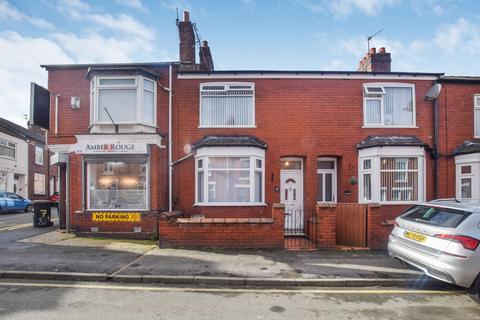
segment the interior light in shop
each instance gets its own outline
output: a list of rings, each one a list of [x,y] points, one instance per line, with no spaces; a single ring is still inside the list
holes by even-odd
[[[99,184],[106,186],[110,185],[112,183],[113,179],[111,176],[102,176],[98,181]]]
[[[290,162],[288,161],[287,162],[286,160],[285,165],[287,168],[290,164]]]
[[[127,187],[132,187],[138,185],[138,178],[132,177],[123,177],[120,182],[122,186]]]

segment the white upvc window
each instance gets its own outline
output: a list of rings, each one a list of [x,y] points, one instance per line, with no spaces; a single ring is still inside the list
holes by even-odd
[[[255,127],[255,87],[254,83],[210,83],[200,83],[200,127]]]
[[[424,149],[419,147],[377,147],[359,150],[359,203],[366,203],[399,204],[418,203],[424,201],[425,197],[425,162]]]
[[[415,84],[395,83],[367,83],[363,85],[364,109],[364,127],[414,127],[416,123]]]
[[[461,155],[455,157],[456,169],[456,199],[480,199],[480,153],[474,153],[472,154]]]
[[[44,161],[44,151],[43,147],[39,146],[35,146],[35,164],[39,165],[43,165]]]
[[[16,143],[14,143],[2,138],[0,138],[0,157],[8,158],[13,160],[16,159]]]
[[[92,105],[91,120],[92,124],[112,124],[108,112],[116,124],[141,124],[155,127],[156,123],[157,98],[156,81],[150,79],[142,76],[95,76],[91,83],[91,107]]]
[[[474,94],[474,137],[476,138],[480,138],[480,94],[476,94],[475,96]]]
[[[45,188],[45,176],[44,174],[34,173],[34,194],[38,194],[43,195],[46,193]]]
[[[262,149],[250,147],[206,147],[197,150],[196,161],[196,196],[195,201],[196,205],[211,206],[240,206],[265,205],[265,196],[264,177],[265,173],[264,150]]]

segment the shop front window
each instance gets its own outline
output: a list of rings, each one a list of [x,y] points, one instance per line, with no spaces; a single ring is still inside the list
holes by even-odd
[[[148,208],[147,203],[147,178],[146,171],[147,165],[146,160],[140,161],[128,161],[130,160],[118,161],[113,161],[91,162],[87,163],[88,197],[88,208],[95,210],[99,209],[104,210],[145,210]]]

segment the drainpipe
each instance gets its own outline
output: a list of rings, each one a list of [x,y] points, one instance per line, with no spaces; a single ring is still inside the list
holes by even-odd
[[[66,182],[65,180],[66,190],[66,232],[69,233],[70,231],[70,194],[69,196],[70,188],[70,180],[69,176],[70,168],[70,158],[68,155],[67,159],[66,168]]]
[[[168,91],[169,95],[168,118],[168,162],[169,166],[168,171],[168,189],[169,201],[168,199],[169,205],[169,211],[173,211],[173,194],[172,196],[173,188],[173,158],[172,154],[173,140],[172,136],[173,132],[172,127],[172,66],[170,63],[169,68],[169,86]]]
[[[439,132],[439,118],[438,103],[438,99],[434,99],[433,102],[433,122],[434,120],[433,127],[433,131],[434,136],[433,143],[433,157],[434,161],[433,165],[434,165],[433,171],[434,177],[434,184],[433,188],[434,194],[434,199],[438,199],[438,164],[439,154],[438,150]]]

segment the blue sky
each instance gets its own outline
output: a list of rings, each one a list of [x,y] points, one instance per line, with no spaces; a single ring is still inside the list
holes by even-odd
[[[480,1],[470,0],[236,0],[120,0],[98,1],[75,0],[0,0],[0,116],[24,125],[23,114],[29,110],[29,83],[33,81],[47,86],[47,74],[39,64],[106,62],[176,61],[178,57],[178,35],[175,23],[175,9],[190,11],[192,20],[198,25],[201,38],[209,41],[216,68],[220,70],[239,69],[308,70],[355,70],[358,62],[367,50],[366,37],[380,29],[385,29],[371,41],[374,47],[385,46],[392,55],[392,71],[444,72],[451,75],[480,75]]]

